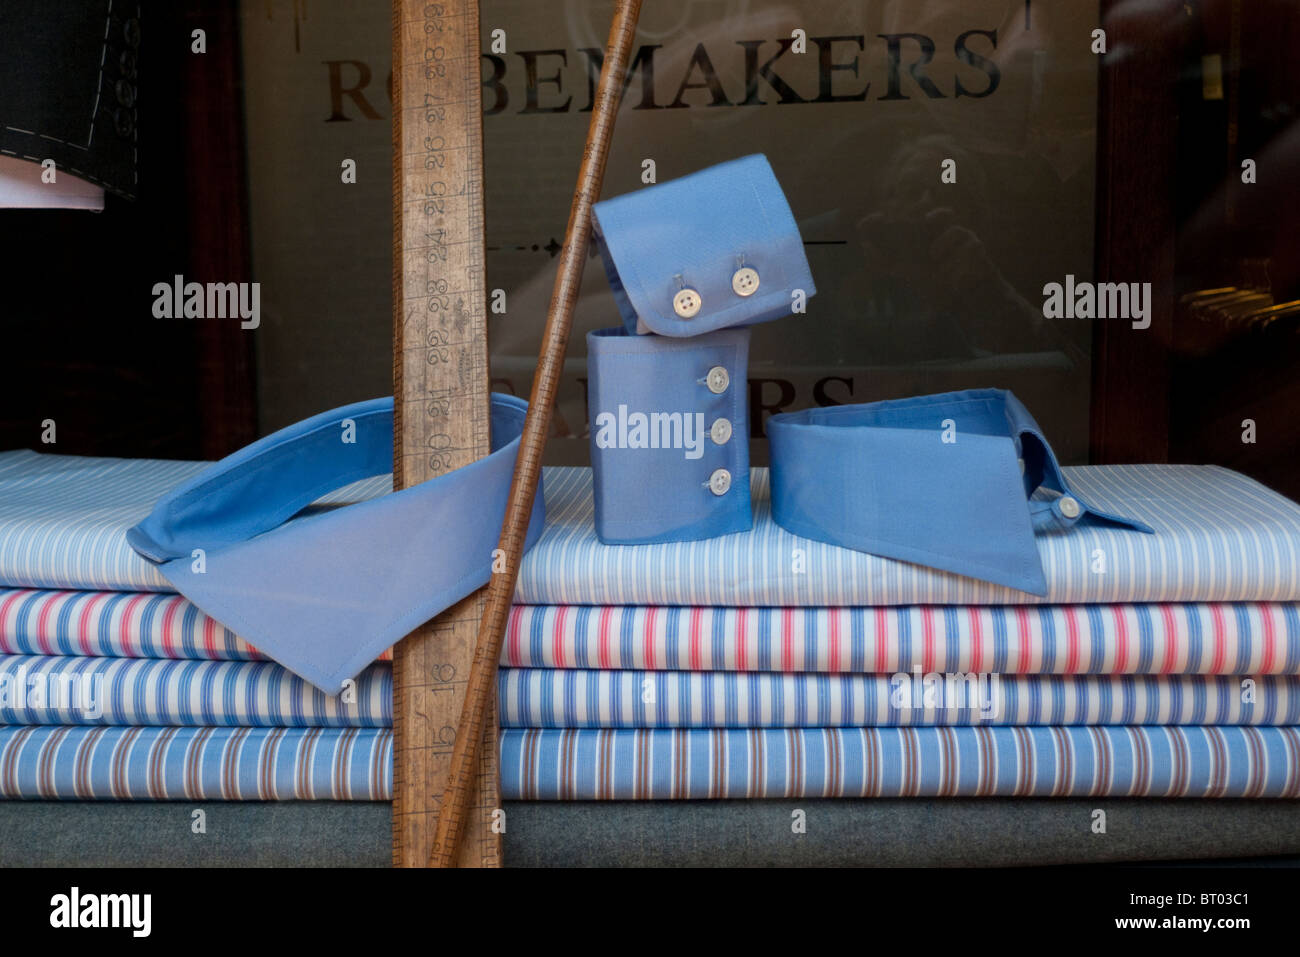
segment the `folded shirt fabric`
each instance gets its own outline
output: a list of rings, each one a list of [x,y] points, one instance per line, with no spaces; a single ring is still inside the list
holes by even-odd
[[[177,593],[107,591],[73,591],[0,588],[0,654],[28,654],[232,660],[268,660],[268,657]],[[376,660],[391,660],[391,649],[384,650]]]
[[[1039,728],[912,728],[733,730],[514,730],[501,733],[501,773],[503,798],[543,800],[768,798],[773,797],[1143,796],[1148,797],[1292,797],[1300,795],[1300,728],[1119,728]]]
[[[764,608],[516,605],[511,609],[501,661],[502,665],[543,668],[880,673],[909,672],[1079,673],[1300,674],[1300,605],[1293,603],[1174,603],[1143,605],[994,606],[903,606],[868,608]],[[265,656],[177,594],[0,589],[0,654],[20,654],[236,660],[265,660]]]
[[[624,800],[815,797],[1106,796],[1238,798],[1300,798],[1300,728],[1234,727],[1037,728],[740,729],[736,730],[504,730],[500,737],[503,800]],[[0,799],[221,800],[391,800],[392,732],[378,729],[95,728],[83,727],[0,727]]]
[[[280,665],[269,662],[9,655],[0,655],[0,725],[48,724],[345,727],[389,727],[392,723],[392,685],[391,664],[376,664],[361,672],[339,696],[328,696]]]
[[[498,712],[502,727],[607,728],[668,727],[835,727],[961,725],[1284,725],[1300,723],[1300,676],[1049,676],[884,674],[880,675],[572,670],[503,668],[498,675]],[[319,727],[391,727],[391,665],[371,665],[340,697],[327,696],[275,663],[0,655],[0,725],[46,724]]]
[[[232,660],[263,660],[267,657],[180,595],[154,592],[0,589],[0,652],[7,654],[29,654]]]
[[[753,530],[700,542],[625,546],[602,546],[593,532],[589,469],[556,469],[547,474],[548,527],[521,566],[515,601],[527,604],[787,606],[947,604],[1098,603],[1173,601],[1300,601],[1300,506],[1239,473],[1213,466],[1131,465],[1064,468],[1063,477],[1098,511],[1128,516],[1154,528],[1154,535],[1101,526],[1080,526],[1035,537],[1048,587],[1042,598],[1014,589],[806,539],[785,531],[772,521],[767,470],[753,470]]]
[[[208,462],[103,458],[43,454],[24,449],[0,453],[0,585],[29,587],[139,591],[175,591],[156,565],[137,554],[126,539],[127,530],[148,516],[158,500],[204,471]],[[372,499],[391,490],[391,476],[380,476],[328,493],[316,501],[320,506]]]
[[[723,671],[894,673],[899,671],[1073,674],[1300,674],[1300,605],[1293,603],[1164,603],[1152,604],[1033,606],[884,606],[872,608],[763,608],[518,605],[511,610],[501,664],[519,667]],[[4,617],[0,613],[0,638],[3,642]]]
[[[119,727],[41,726],[33,727],[0,727],[0,799],[194,800],[271,801],[294,800],[391,800],[392,731],[384,729]]]
[[[877,675],[549,670],[508,668],[499,672],[498,701],[501,727],[534,728],[848,728],[903,726],[1250,725],[1292,725],[1300,723],[1300,677],[1134,676]]]
[[[1053,604],[1182,601],[1300,601],[1300,506],[1242,475],[1214,466],[1135,465],[1064,468],[1063,477],[1092,507],[1141,521],[1156,530],[1151,536],[1115,528],[1078,526],[1036,538],[1048,588],[1042,599],[1018,590],[799,538],[772,522],[766,469],[753,470],[754,529],[700,542],[626,546],[603,546],[595,536],[590,469],[548,468],[545,475],[546,528],[521,565],[516,601],[529,604],[790,606],[949,604]],[[161,496],[205,468],[202,463],[64,457],[21,451],[0,453],[0,586],[168,592],[170,584],[126,543],[125,530],[145,517]],[[331,494],[329,501],[353,501],[385,492],[390,482],[379,477]]]

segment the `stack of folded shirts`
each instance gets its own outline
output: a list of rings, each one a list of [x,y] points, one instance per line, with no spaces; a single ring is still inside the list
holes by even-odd
[[[501,691],[503,792],[533,799],[1058,795],[1300,797],[1300,507],[1243,476],[1221,468],[1157,465],[1066,468],[1067,481],[1092,507],[1146,521],[1155,535],[1084,524],[1037,538],[1049,589],[1045,597],[802,539],[771,521],[766,471],[753,472],[754,530],[701,542],[622,547],[601,546],[593,536],[588,472],[560,469],[547,476],[548,529],[524,564],[504,652]]]
[[[505,799],[605,799],[1033,795],[1300,797],[1300,507],[1241,475],[1213,466],[1113,466],[1066,469],[1068,481],[1093,505],[1148,522],[1155,536],[1085,525],[1037,539],[1050,588],[1047,598],[798,538],[771,522],[765,470],[753,471],[754,530],[695,543],[605,547],[594,537],[589,469],[550,469],[545,476],[548,527],[525,559],[504,648],[499,688],[502,793]],[[328,697],[273,663],[179,596],[126,543],[124,532],[202,464],[60,457],[13,451],[0,460],[0,798],[388,800],[391,794],[391,670],[377,661],[340,698]]]
[[[162,495],[202,470],[204,463],[57,456],[18,451],[0,454],[0,798],[272,800],[304,799],[387,800],[391,793],[391,667],[382,661],[365,670],[343,696],[330,697],[262,656],[180,596],[126,541],[126,530],[146,516]],[[382,491],[380,479],[369,492]]]

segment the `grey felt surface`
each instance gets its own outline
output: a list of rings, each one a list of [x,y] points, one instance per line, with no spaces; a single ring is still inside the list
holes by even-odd
[[[716,802],[506,803],[506,863],[510,866],[654,866],[782,865],[977,866],[1255,858],[1300,854],[1300,801],[1157,801],[1134,799],[902,799]],[[390,807],[380,803],[214,803],[0,802],[0,866],[388,866],[390,851]],[[1105,810],[1105,834],[1093,833],[1094,810]],[[793,833],[794,811],[804,811],[805,833]],[[195,810],[203,810],[205,831],[195,833]]]

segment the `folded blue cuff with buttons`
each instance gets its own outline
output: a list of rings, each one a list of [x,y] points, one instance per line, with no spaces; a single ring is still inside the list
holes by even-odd
[[[816,292],[794,216],[765,156],[753,155],[726,162],[665,183],[597,203],[593,209],[593,234],[627,332],[652,333],[672,337],[690,337],[728,327],[744,326],[785,317]]]
[[[629,335],[621,326],[588,333],[589,405],[596,533],[605,544],[640,544],[697,540],[750,529],[752,522],[749,480],[747,397],[745,391],[749,329],[728,329],[689,339]]]

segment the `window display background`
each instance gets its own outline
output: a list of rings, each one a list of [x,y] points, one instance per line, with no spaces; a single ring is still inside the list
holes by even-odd
[[[763,407],[788,409],[982,386],[1012,387],[1037,416],[1065,461],[1085,460],[1088,436],[1090,323],[1042,318],[1042,284],[1093,274],[1097,64],[1087,41],[1097,21],[1096,3],[1049,5],[1015,1],[760,4],[732,1],[647,5],[637,41],[654,72],[635,72],[624,99],[605,181],[604,196],[640,189],[643,160],[654,159],[659,182],[752,151],[768,155],[799,222],[818,289],[807,313],[755,328],[750,367],[752,436],[760,436]],[[262,283],[263,323],[257,335],[260,430],[266,432],[334,405],[391,390],[391,136],[389,4],[244,0],[242,30],[254,279]],[[484,62],[488,288],[506,290],[507,312],[488,317],[495,389],[528,392],[589,112],[593,51],[603,46],[610,5],[587,0],[543,4],[486,0],[481,17],[486,47],[492,30],[505,29],[507,52]],[[561,440],[549,444],[548,461],[574,464],[587,458],[584,333],[619,321],[602,271],[594,261],[586,271],[556,422]],[[763,65],[796,27],[808,32],[808,53],[785,53],[770,67],[794,95],[757,80],[757,104],[747,105],[746,45]],[[901,37],[896,61],[883,35],[919,34],[934,42],[928,89],[909,73],[921,41]],[[975,29],[997,35],[967,35],[964,47],[991,62],[956,56],[957,37]],[[357,161],[357,184],[340,183],[340,163]],[[957,184],[940,183],[940,163],[957,162]]]

